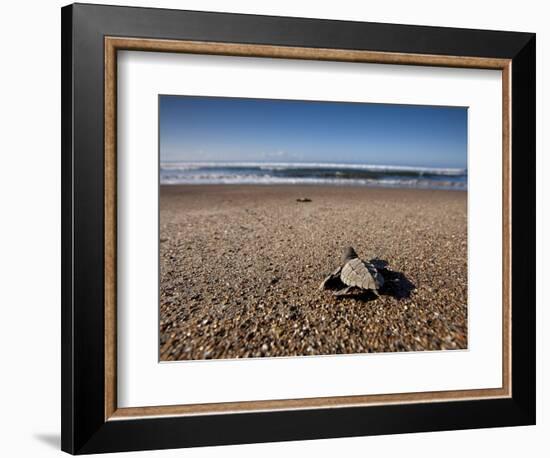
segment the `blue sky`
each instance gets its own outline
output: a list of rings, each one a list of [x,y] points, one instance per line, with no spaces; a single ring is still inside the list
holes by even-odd
[[[160,161],[236,161],[273,162],[332,162],[467,168],[467,109],[463,107],[447,107],[327,102],[188,96],[170,96],[160,95],[159,100],[160,130]]]

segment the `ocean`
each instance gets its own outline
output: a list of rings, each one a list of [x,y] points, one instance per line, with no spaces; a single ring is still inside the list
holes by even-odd
[[[438,168],[380,165],[329,163],[300,163],[210,162],[161,162],[160,167],[160,185],[181,184],[259,184],[264,185],[291,184],[332,185],[436,189],[467,190],[467,170],[460,168]]]

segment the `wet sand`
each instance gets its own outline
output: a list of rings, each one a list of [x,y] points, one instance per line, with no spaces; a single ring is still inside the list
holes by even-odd
[[[340,354],[354,353],[467,349],[467,193],[458,191],[383,189],[356,187],[199,185],[195,186],[162,186],[160,193],[160,357],[162,361],[174,360]],[[343,247],[352,245],[361,258],[385,261],[393,272],[379,299],[372,296],[337,298],[317,288],[324,277],[338,267]],[[297,198],[309,198],[312,202],[296,202]]]

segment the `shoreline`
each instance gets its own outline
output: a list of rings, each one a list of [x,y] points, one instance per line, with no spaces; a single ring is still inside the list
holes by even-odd
[[[326,183],[322,184],[316,183],[200,183],[160,183],[158,188],[183,187],[258,187],[262,188],[267,187],[293,187],[297,188],[302,187],[307,188],[311,187],[324,188],[356,188],[379,189],[390,189],[410,191],[442,191],[461,192],[468,193],[467,189],[460,188],[459,186],[453,187],[439,187],[429,186],[423,187],[421,186],[413,187],[373,184],[356,184],[352,183],[344,185],[340,183]]]

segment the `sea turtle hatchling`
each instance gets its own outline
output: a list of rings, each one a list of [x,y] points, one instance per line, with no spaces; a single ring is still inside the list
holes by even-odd
[[[340,296],[352,293],[359,293],[367,291],[371,291],[378,296],[378,290],[384,285],[384,278],[372,263],[360,259],[355,251],[352,247],[347,247],[344,253],[343,260],[343,265],[339,267],[332,273],[324,279],[320,286],[320,289],[338,289],[332,294]]]

